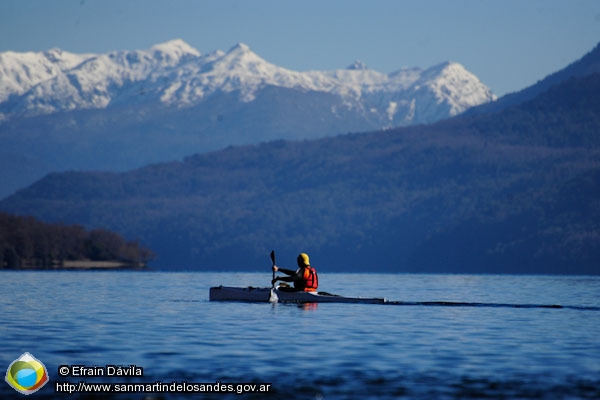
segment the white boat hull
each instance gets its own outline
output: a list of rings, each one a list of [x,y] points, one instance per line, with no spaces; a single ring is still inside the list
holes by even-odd
[[[272,302],[271,297],[271,289],[277,297],[277,302],[306,303],[351,303],[374,304],[380,304],[385,303],[385,299],[381,298],[346,297],[322,292],[310,292],[282,290],[278,288],[273,289],[269,288],[239,287],[233,287],[219,286],[210,288],[209,297],[210,301],[232,301],[255,302]]]

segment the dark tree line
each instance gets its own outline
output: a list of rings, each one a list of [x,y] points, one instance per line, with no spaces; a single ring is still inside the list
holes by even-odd
[[[127,264],[136,265],[145,264],[154,257],[152,251],[142,246],[136,241],[127,241],[116,233],[103,229],[97,229],[89,231],[78,225],[48,224],[31,217],[15,216],[0,212],[0,268],[56,268],[61,266],[63,261],[89,260],[94,261],[117,261]]]

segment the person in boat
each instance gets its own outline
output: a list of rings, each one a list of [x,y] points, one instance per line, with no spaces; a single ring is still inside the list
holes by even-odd
[[[289,276],[280,276],[273,279],[272,283],[273,285],[276,281],[293,282],[295,291],[303,291],[312,292],[317,290],[318,286],[318,278],[316,270],[310,266],[309,256],[305,253],[300,253],[297,258],[298,269],[294,271],[294,270],[280,268],[275,265],[272,267],[274,272],[279,271]]]

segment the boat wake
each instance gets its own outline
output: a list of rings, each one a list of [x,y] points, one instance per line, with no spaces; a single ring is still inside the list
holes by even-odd
[[[389,301],[389,300],[382,303],[387,305],[410,306],[429,306],[452,307],[480,307],[503,308],[527,308],[560,309],[584,310],[589,311],[600,311],[600,307],[592,306],[563,305],[553,304],[521,304],[499,303],[464,302],[436,301],[423,301],[419,302],[403,301]]]

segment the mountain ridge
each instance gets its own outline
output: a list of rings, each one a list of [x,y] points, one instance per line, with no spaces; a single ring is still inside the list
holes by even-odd
[[[228,148],[224,150],[190,156],[181,161],[155,164],[123,173],[55,173],[0,203],[0,209],[10,212],[32,214],[50,222],[76,222],[92,227],[107,227],[127,237],[136,238],[159,254],[155,266],[213,270],[256,270],[272,247],[291,258],[299,251],[308,251],[323,271],[342,271],[600,274],[597,262],[600,256],[600,142],[599,129],[600,73],[567,80],[525,103],[493,114],[451,119],[428,125],[295,142],[282,140]]]
[[[0,53],[0,137],[3,147],[0,151],[9,167],[4,172],[4,186],[0,188],[0,199],[52,172],[68,170],[127,170],[155,162],[179,159],[194,153],[218,150],[226,147],[279,139],[310,139],[348,133],[427,123],[459,114],[471,106],[496,99],[490,90],[460,64],[444,63],[425,69],[403,69],[387,74],[365,68],[298,72],[269,63],[241,42],[226,51],[217,50],[203,55],[180,38],[142,50],[122,50],[99,54],[73,54],[56,49],[38,53]]]
[[[357,87],[364,86],[368,92],[404,90],[410,86],[397,80],[402,77],[402,69],[387,75],[363,68],[347,69],[346,77],[354,72],[355,84],[339,79],[344,70],[298,72],[279,67],[264,60],[243,43],[238,43],[225,52],[217,51],[203,55],[180,39],[152,46],[149,50],[118,51],[101,54],[78,55],[51,49],[54,54],[62,54],[57,65],[49,69],[47,62],[41,65],[48,72],[37,74],[20,88],[14,88],[16,81],[22,81],[23,70],[33,68],[25,63],[28,58],[19,53],[2,53],[1,63],[9,64],[14,57],[12,71],[6,66],[0,84],[2,88],[0,101],[12,96],[17,98],[8,106],[0,104],[5,120],[17,113],[24,115],[37,115],[65,110],[106,107],[114,97],[118,97],[118,92],[108,93],[111,84],[118,88],[128,82],[143,82],[150,87],[149,92],[158,91],[158,96],[165,104],[173,103],[178,106],[201,101],[204,93],[209,94],[218,89],[225,91],[241,90],[243,101],[251,101],[260,86],[272,85],[295,89],[330,92],[340,95],[347,93],[360,93]],[[494,95],[477,78],[462,67],[454,67],[454,73],[473,84],[477,96],[464,103],[455,98],[452,107],[453,113],[459,113],[474,105],[495,99]],[[170,80],[169,88],[175,85],[183,86],[192,97],[186,102],[168,96],[165,86],[153,84],[162,79]],[[96,102],[84,100],[94,94],[104,96],[104,101]],[[46,53],[25,53],[41,61]],[[428,82],[440,77],[430,76],[433,69],[419,70],[428,74]],[[441,92],[436,92],[440,101],[450,100]],[[185,77],[185,81],[176,79],[179,75]],[[180,72],[172,72],[180,67]],[[46,56],[45,61],[53,59]],[[387,83],[392,89],[386,89]],[[375,81],[368,80],[375,77]]]
[[[520,104],[531,99],[549,89],[556,84],[573,77],[580,77],[596,73],[600,73],[600,42],[592,50],[579,59],[571,63],[564,68],[549,75],[540,80],[536,83],[516,92],[507,94],[493,103],[479,105],[472,108],[465,115],[474,115],[500,111],[508,107]]]

